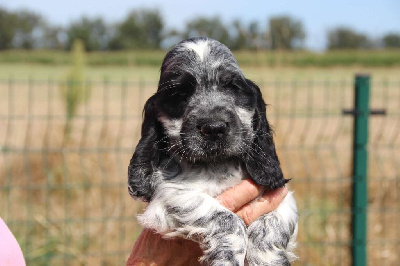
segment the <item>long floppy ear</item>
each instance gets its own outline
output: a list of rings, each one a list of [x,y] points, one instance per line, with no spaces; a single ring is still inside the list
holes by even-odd
[[[250,80],[246,80],[247,84],[253,88],[257,95],[257,104],[255,113],[253,119],[253,128],[255,135],[250,153],[245,155],[245,163],[247,170],[254,182],[272,189],[278,188],[284,186],[289,180],[284,179],[280,164],[275,148],[272,131],[266,117],[266,107],[259,87]]]
[[[155,186],[158,178],[154,174],[154,172],[159,163],[161,155],[161,152],[157,144],[161,138],[162,130],[156,117],[155,110],[155,94],[146,102],[144,109],[144,117],[141,132],[141,138],[130,161],[128,169],[128,187],[130,195],[135,198],[139,198],[145,201],[150,201],[154,192]]]

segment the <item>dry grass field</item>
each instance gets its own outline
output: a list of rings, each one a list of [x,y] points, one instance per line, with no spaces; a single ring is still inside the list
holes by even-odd
[[[90,100],[81,105],[72,123],[72,132],[65,135],[65,105],[60,96],[58,81],[65,75],[66,67],[12,64],[0,64],[0,214],[14,232],[30,265],[122,265],[129,254],[131,246],[141,230],[135,220],[135,214],[141,211],[145,205],[132,201],[125,186],[127,165],[139,136],[142,107],[145,101],[156,89],[159,72],[155,67],[90,67],[86,73],[92,89]],[[400,67],[386,68],[291,68],[243,67],[245,75],[259,84],[268,105],[268,117],[274,127],[277,148],[285,176],[292,179],[290,186],[295,192],[300,211],[299,260],[295,265],[350,265],[351,230],[351,193],[352,117],[341,115],[342,109],[353,107],[353,81],[355,73],[370,73],[372,77],[371,108],[387,108],[387,116],[370,118],[368,245],[369,265],[395,265],[399,261],[400,237],[398,222],[400,218],[400,90]]]

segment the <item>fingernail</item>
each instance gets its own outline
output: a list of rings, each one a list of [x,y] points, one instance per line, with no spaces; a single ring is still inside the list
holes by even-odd
[[[265,202],[265,201],[269,203],[271,202],[268,197],[264,198],[266,197],[259,197],[257,200],[257,202]]]

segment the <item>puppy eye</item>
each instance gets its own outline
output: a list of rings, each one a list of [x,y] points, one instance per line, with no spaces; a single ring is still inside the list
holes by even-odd
[[[176,72],[166,75],[162,83],[162,87],[159,86],[158,94],[158,98],[162,101],[163,98],[165,101],[176,102],[180,102],[184,103],[194,92],[196,84],[196,81],[194,77],[188,73],[179,73]]]
[[[176,93],[180,96],[185,96],[189,93],[186,91],[179,91]]]
[[[188,93],[188,92],[183,90],[179,90],[171,94],[171,96],[177,95],[178,96],[182,96],[182,97],[187,95]]]
[[[175,73],[170,74],[168,78],[171,80],[179,80],[180,79],[182,75],[179,73],[173,72]]]
[[[240,81],[234,80],[227,86],[235,92],[238,93],[247,94],[251,94],[252,92],[250,88],[244,83]]]
[[[195,90],[196,82],[193,76],[189,75],[185,75],[181,77],[179,81],[179,87],[178,85],[175,89],[175,92],[171,95],[176,95],[180,97],[187,97],[193,94],[194,90]]]

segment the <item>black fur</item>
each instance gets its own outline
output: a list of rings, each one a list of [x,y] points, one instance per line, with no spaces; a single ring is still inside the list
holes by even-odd
[[[168,141],[165,137],[161,124],[157,120],[155,105],[155,94],[146,102],[143,112],[143,120],[141,134],[141,138],[130,161],[128,169],[128,187],[130,195],[136,198],[140,198],[144,201],[149,202],[154,194],[155,187],[159,181],[154,174],[155,171],[161,167],[163,168],[163,177],[170,178],[177,175],[180,171],[179,165],[174,160],[169,157],[165,151]]]
[[[255,183],[265,186],[271,189],[275,189],[283,186],[290,180],[284,179],[280,164],[275,148],[273,137],[273,132],[266,117],[266,105],[262,97],[262,94],[258,86],[253,82],[249,80],[246,80],[248,85],[253,88],[257,96],[257,102],[256,111],[253,120],[253,127],[256,135],[252,144],[252,150],[248,153],[244,154],[244,160],[246,168],[251,177]]]

